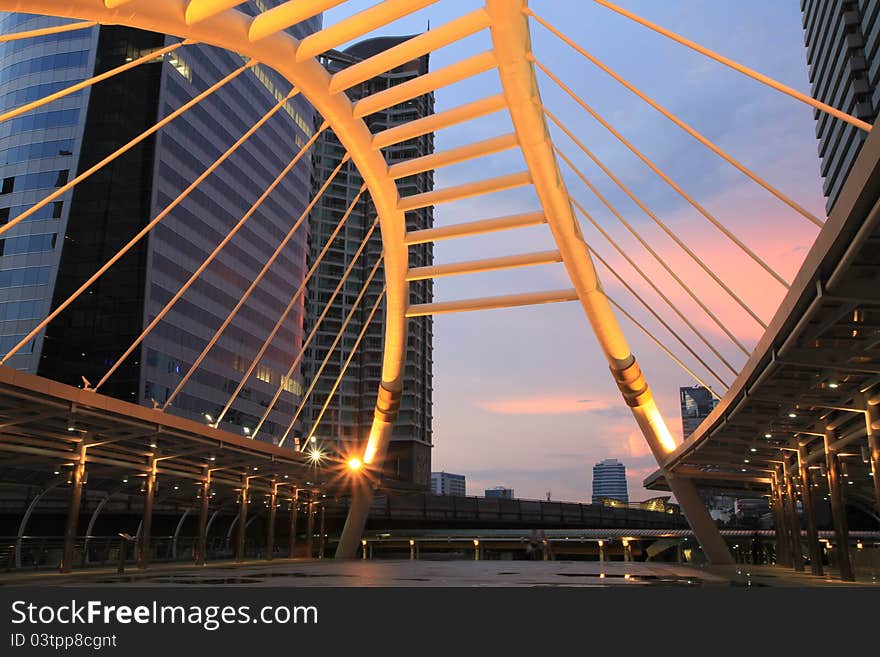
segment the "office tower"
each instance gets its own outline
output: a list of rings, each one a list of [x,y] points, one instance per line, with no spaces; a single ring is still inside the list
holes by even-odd
[[[503,486],[498,486],[484,490],[484,497],[489,498],[514,499],[514,490]]]
[[[699,386],[680,387],[680,404],[684,439],[686,438],[698,428],[701,423],[711,412],[716,406],[718,401],[707,388]]]
[[[607,459],[593,465],[592,500],[593,504],[600,503],[604,499],[613,499],[621,502],[628,503],[628,492],[625,466],[616,459]]]
[[[809,76],[813,97],[860,119],[873,124],[880,106],[880,53],[880,0],[801,0]],[[821,161],[821,173],[824,179],[823,191],[827,199],[826,209],[829,213],[868,133],[816,109],[816,130]]]
[[[236,76],[231,82],[4,235],[0,271],[3,353],[23,337],[178,196],[236,140],[289,92],[290,84],[264,66],[255,66]],[[292,99],[79,298],[7,364],[73,385],[95,384],[172,297],[312,134],[314,120],[312,106],[299,97]],[[13,218],[245,63],[240,55],[206,46],[188,45],[89,88],[0,125],[1,217]],[[311,166],[307,157],[291,172],[176,305],[99,391],[145,405],[163,404],[309,201]],[[165,35],[109,25],[0,44],[0,105],[6,110],[133,60],[177,41]],[[168,410],[194,419],[217,416],[304,275],[307,235],[305,228],[297,234]],[[293,311],[223,422],[223,428],[244,433],[263,413],[302,341],[302,305]],[[302,383],[293,376],[262,434],[268,439],[287,427]],[[58,19],[8,13],[0,19],[1,32],[35,29],[59,23]],[[320,17],[292,29],[301,36],[320,27]]]
[[[319,370],[357,296],[382,252],[381,232],[376,228],[337,298],[320,324],[303,362],[306,383],[318,377],[315,389],[308,398],[302,430],[307,437],[313,432],[319,442],[343,453],[362,447],[370,431],[382,367],[384,324],[384,309],[378,310],[349,366],[338,390],[327,405],[328,394],[351,352],[383,285],[383,270],[380,266],[363,300],[320,376]],[[429,487],[432,437],[432,317],[409,319],[401,406],[384,466],[385,474],[425,488]],[[362,195],[310,282],[306,309],[306,335],[315,327],[346,268],[350,265],[377,216],[368,194]],[[354,166],[347,163],[316,206],[311,216],[310,261],[314,261],[363,185]],[[433,113],[433,93],[367,116],[365,121],[373,133]],[[410,36],[367,39],[341,52],[325,53],[322,63],[333,73],[407,40]],[[367,81],[347,91],[353,100],[365,97],[428,72],[428,55]],[[340,163],[345,151],[331,131],[324,133],[316,145],[313,188],[317,189]],[[433,134],[427,135],[382,149],[389,164],[433,153]],[[397,181],[401,197],[433,190],[433,174],[429,171]],[[433,226],[433,207],[406,212],[407,230],[423,229]],[[426,303],[432,301],[432,281],[410,282],[410,303]],[[410,247],[410,267],[432,264],[432,244]]]
[[[433,494],[437,495],[466,496],[466,481],[464,475],[442,472],[431,472],[431,490]]]

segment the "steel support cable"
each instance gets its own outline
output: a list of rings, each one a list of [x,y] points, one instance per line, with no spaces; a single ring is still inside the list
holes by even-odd
[[[256,437],[283,392],[286,381],[291,377],[304,356],[306,348],[310,345],[330,307],[341,290],[350,273],[359,257],[379,223],[379,219],[377,217],[363,239],[351,262],[343,273],[336,287],[325,305],[324,309],[301,346],[299,351],[279,384],[273,397],[252,433],[252,439]],[[328,238],[323,248],[311,266],[295,296],[302,294],[308,282],[317,269],[358,202],[366,187],[362,187],[361,191],[355,197],[331,234]]]
[[[641,235],[616,209],[570,160],[559,148],[554,147],[556,152],[592,192],[627,229],[685,292],[705,313],[731,340],[747,357],[751,354],[744,346],[736,337],[705,304],[660,256]]]
[[[590,252],[617,280],[675,339],[720,383],[725,389],[730,387],[681,336],[663,318],[611,265],[590,245],[585,242],[585,246]]]
[[[673,114],[581,47],[575,42],[530,10],[526,9],[525,13],[530,16],[556,36],[615,80],[663,115],[691,136],[791,208],[819,227],[823,225],[822,221],[762,178],[689,125]]]
[[[377,298],[344,364],[325,400],[319,413],[303,444],[307,444],[315,434],[320,423],[338,389],[341,384],[342,380],[371,324],[375,314],[380,306],[386,291],[384,285],[381,293]]]
[[[651,160],[638,149],[570,88],[546,69],[536,59],[535,64],[576,102],[656,174],[674,190],[698,212],[784,287],[788,289],[790,285],[788,281],[779,274],[765,261],[751,249],[721,222],[676,183]],[[559,125],[556,119],[547,112],[551,119]],[[567,128],[560,126],[568,134]],[[573,136],[569,135],[572,140],[577,141]]]
[[[232,227],[209,255],[135,340],[103,376],[93,388],[97,391],[134,350],[158,324],[201,275],[252,216],[308,150],[311,142],[305,144],[293,158],[275,178],[237,223]],[[276,113],[295,95],[293,91],[285,97],[279,101],[265,117],[267,119]]]
[[[204,173],[140,231],[70,296],[57,307],[16,345],[0,359],[0,366],[4,363],[22,348],[84,292],[151,230],[205,178],[221,163],[233,153],[260,124],[260,122],[253,127],[211,165]],[[179,109],[94,166],[16,218],[15,222],[19,221],[47,203],[54,197],[65,191],[128,149],[154,132],[187,109],[226,83],[256,63],[249,62],[244,65]]]
[[[572,203],[582,216],[586,218],[639,275],[685,324],[711,351],[735,376],[739,372],[723,357],[715,346],[694,325],[683,311],[677,307],[657,285],[635,262],[626,252],[575,199],[571,198]]]
[[[780,92],[790,96],[812,107],[844,121],[866,132],[870,132],[872,128],[870,124],[798,91],[790,87],[696,43],[605,0],[592,0],[611,10],[707,57]]]
[[[226,317],[175,388],[162,405],[161,410],[166,410],[204,360],[238,312],[261,281],[306,218],[314,202],[305,210],[282,239],[271,256],[266,261],[247,289],[237,301],[235,306]],[[308,149],[319,137],[328,126],[326,120],[307,142],[304,148]]]
[[[672,230],[632,192],[630,188],[605,166],[603,162],[564,126],[560,122],[555,116],[545,108],[545,113],[556,125],[560,127],[573,142],[646,214],[659,226],[667,236],[671,239],[718,285],[745,311],[764,329],[768,328],[766,324],[707,264],[680,239],[676,233]],[[557,153],[561,153],[557,147]]]
[[[99,24],[95,21],[80,21],[82,22],[68,23],[60,25],[13,33],[0,36],[0,43],[32,38],[70,31],[74,31],[89,28]]]
[[[279,441],[279,447],[283,445],[305,406],[319,379],[355,313],[358,309],[378,270],[380,265],[384,261],[381,255],[373,266],[352,306],[342,324],[312,380],[309,387],[303,396],[297,409],[286,430]]]
[[[174,51],[182,46],[196,43],[188,40],[169,45],[164,48],[155,50],[149,53],[115,68],[77,83],[41,98],[0,114],[0,122],[8,120],[62,98],[115,76]]]
[[[216,421],[215,426],[218,426],[253,372],[288,316],[298,298],[294,296],[290,301],[275,324],[272,330],[251,362],[236,388],[224,406]],[[344,166],[349,162],[350,156],[347,152],[340,162],[320,188],[308,205],[294,226],[298,227],[304,221]]]
[[[51,193],[16,217],[0,227],[0,235],[29,217],[56,199],[72,189],[78,184],[155,133],[169,123],[215,92],[249,68],[255,66],[258,62],[251,60],[231,73],[161,120],[91,167]]]
[[[642,324],[612,298],[606,294],[608,301],[632,323],[638,328],[650,339],[674,362],[686,373],[693,377],[698,383],[708,390],[716,399],[721,400],[720,396],[682,361],[667,347]]]

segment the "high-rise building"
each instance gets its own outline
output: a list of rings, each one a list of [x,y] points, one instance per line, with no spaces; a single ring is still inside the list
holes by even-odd
[[[680,387],[680,403],[683,432],[685,439],[692,434],[717,405],[718,401],[707,388],[700,386]]]
[[[314,390],[307,400],[302,430],[329,447],[345,453],[368,439],[382,371],[384,315],[381,309],[375,315],[335,394],[327,404],[328,397],[384,285],[383,270],[380,266],[362,302],[318,378],[321,367],[359,293],[383,250],[378,227],[372,234],[339,295],[319,325],[304,360],[305,381],[318,380]],[[427,488],[429,484],[432,437],[432,317],[409,319],[401,406],[384,466],[387,475]],[[377,216],[368,194],[362,195],[310,281],[306,306],[306,335],[315,327],[342,275],[353,260]],[[364,184],[354,166],[346,164],[311,213],[310,262],[315,260]],[[433,92],[367,116],[365,121],[373,133],[434,113]],[[369,96],[429,72],[426,55],[347,90],[352,100]],[[323,64],[333,73],[403,42],[412,37],[370,38],[343,51],[324,53]],[[314,162],[314,186],[316,190],[340,163],[345,151],[336,136],[328,130],[317,141]],[[389,164],[433,153],[432,133],[382,149]],[[430,171],[397,180],[400,195],[406,196],[432,191],[434,174]],[[433,207],[406,212],[407,231],[432,227]],[[410,282],[410,304],[427,303],[434,297],[431,280]],[[434,262],[431,243],[410,247],[410,267],[425,266]]]
[[[289,82],[259,64],[251,68],[9,231],[0,240],[0,351],[4,352],[23,339],[49,311],[65,300],[143,227],[177,199],[197,177],[289,91]],[[127,349],[310,137],[314,128],[313,108],[298,96],[287,103],[93,285],[9,362],[11,366],[74,385],[94,384]],[[245,63],[238,54],[202,45],[189,45],[0,125],[0,221],[8,222]],[[148,405],[163,403],[240,298],[310,198],[311,163],[304,157],[201,276],[99,391],[119,398]],[[178,41],[165,35],[116,26],[95,27],[0,44],[0,106],[2,112],[119,66]],[[305,274],[307,235],[305,228],[294,237],[168,411],[194,418],[217,416]],[[267,440],[287,428],[301,390],[300,375],[282,380],[302,340],[302,304],[289,316],[224,420],[226,429],[243,432],[256,424],[279,385],[286,390],[261,433]],[[60,19],[15,13],[0,15],[0,33],[58,25]],[[301,37],[321,27],[320,16],[291,29]],[[240,9],[254,13],[257,7],[249,2]]]
[[[607,459],[593,465],[592,500],[594,504],[602,503],[602,499],[613,499],[621,502],[628,503],[628,491],[625,466],[616,459]]]
[[[801,5],[812,95],[817,99],[869,123],[874,123],[880,105],[880,0],[801,0]],[[830,212],[864,141],[868,133],[816,109],[816,131],[821,161],[821,173],[824,179],[823,191],[827,199],[826,209]]]
[[[514,499],[514,489],[502,486],[498,486],[484,490],[484,497],[489,498]]]
[[[431,489],[434,495],[466,496],[466,480],[465,475],[442,472],[431,472]]]

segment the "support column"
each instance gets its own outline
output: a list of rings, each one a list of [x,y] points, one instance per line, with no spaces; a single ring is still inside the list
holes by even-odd
[[[801,486],[803,510],[807,532],[807,539],[811,562],[811,571],[813,575],[820,576],[824,575],[822,560],[822,551],[819,542],[818,532],[816,524],[813,489],[810,483],[808,464],[808,451],[806,445],[799,445],[798,450],[798,467]]]
[[[866,423],[868,446],[869,450],[875,500],[875,506],[878,514],[880,514],[880,430],[873,428],[873,423],[880,421],[880,406],[876,405],[871,405],[869,401],[865,406],[866,410]]]
[[[734,563],[730,551],[715,522],[711,517],[705,505],[699,495],[696,487],[691,480],[673,475],[669,470],[665,471],[667,481],[705,555],[713,565],[729,565]]]
[[[156,468],[157,462],[154,455],[149,462],[149,470],[146,477],[145,486],[146,486],[144,500],[143,512],[139,536],[139,543],[137,565],[138,569],[144,569],[148,567],[150,559],[151,529],[152,525],[152,514],[155,491],[156,479]]]
[[[138,554],[137,567],[140,569],[147,569],[150,561],[151,530],[152,524],[152,516],[156,479],[157,462],[155,456],[151,456],[149,463],[149,469],[146,479],[146,488],[144,500],[143,515],[141,526],[140,543]]]
[[[320,507],[319,541],[319,553],[318,558],[323,560],[325,551],[325,504],[321,502]]]
[[[66,525],[62,557],[59,566],[60,572],[65,573],[71,572],[75,553],[75,546],[81,503],[83,481],[85,474],[87,441],[84,436],[77,449],[77,460],[72,469],[72,483],[67,515]]]
[[[841,581],[855,581],[850,558],[848,532],[844,494],[841,479],[838,456],[832,445],[835,439],[835,432],[831,429],[826,429],[824,438],[829,494],[836,537],[837,557]]]
[[[197,544],[194,561],[196,565],[205,565],[206,561],[207,539],[207,530],[209,507],[211,471],[209,468],[205,468],[204,478],[202,482],[198,528],[198,535]]]
[[[790,565],[790,553],[786,524],[784,518],[784,505],[780,481],[777,472],[773,472],[771,486],[774,522],[776,537],[776,561],[777,565],[786,566]]]
[[[288,550],[288,558],[294,558],[295,554],[298,508],[298,489],[295,489],[294,491],[290,509],[290,530]]]
[[[314,508],[314,502],[310,499],[307,506],[306,556],[306,558],[311,559],[313,558],[313,540],[314,518],[315,509]]]
[[[239,562],[245,560],[245,553],[248,505],[249,491],[249,476],[243,476],[240,497],[239,519],[238,523],[236,541],[235,559]]]
[[[800,526],[797,513],[797,500],[794,486],[792,469],[787,455],[784,454],[782,459],[783,479],[785,487],[786,511],[786,515],[788,520],[792,565],[796,571],[801,572],[804,570],[802,550],[801,547],[801,537]]]
[[[269,508],[267,522],[266,556],[266,560],[272,560],[274,551],[275,539],[276,506],[277,498],[277,484],[273,483],[269,498]]]

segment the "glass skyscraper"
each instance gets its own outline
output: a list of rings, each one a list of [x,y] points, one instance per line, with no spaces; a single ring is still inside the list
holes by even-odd
[[[713,396],[708,389],[702,386],[680,387],[680,404],[684,439],[690,436],[709,415],[717,404],[717,400]]]
[[[432,432],[432,317],[409,319],[401,407],[386,457],[385,471],[388,475],[426,488],[430,485]],[[381,375],[383,353],[384,315],[381,309],[376,314],[337,391],[328,404],[314,435],[321,443],[344,452],[364,443],[369,433]],[[338,283],[374,222],[376,213],[368,194],[363,194],[310,281],[306,312],[306,331],[313,329]],[[358,294],[382,252],[382,239],[377,227],[337,299],[329,309],[305,355],[304,372],[307,381],[315,378]],[[383,286],[383,269],[379,268],[357,312],[331,356],[306,404],[304,431],[312,431],[331,390]],[[364,183],[352,164],[346,164],[312,212],[310,257],[315,259]],[[364,120],[373,133],[429,115],[435,110],[433,92],[367,116]],[[428,56],[424,56],[347,90],[353,101],[377,93],[428,72]],[[342,52],[325,53],[323,63],[332,73],[405,41],[412,37],[379,37],[356,43]],[[345,151],[331,130],[321,135],[316,146],[313,185],[316,191],[341,161]],[[434,152],[432,133],[383,149],[388,165]],[[401,197],[432,191],[434,173],[429,171],[397,180]],[[407,231],[433,227],[433,206],[406,212]],[[432,280],[409,282],[410,304],[429,303],[433,298]],[[433,245],[429,243],[409,247],[410,268],[433,263]]]
[[[880,107],[880,0],[801,0],[809,76],[813,96],[817,99],[869,123],[873,123]],[[821,160],[821,173],[824,179],[823,191],[827,199],[826,210],[830,212],[868,133],[815,109],[817,135]]]
[[[616,459],[607,459],[593,465],[592,500],[594,504],[602,503],[602,499],[612,499],[628,504],[628,491],[625,466]]]
[[[0,351],[6,352],[176,198],[235,141],[291,90],[288,82],[264,66],[255,66],[87,179],[0,238]],[[168,302],[312,135],[315,111],[301,95],[289,101],[112,268],[7,364],[73,385],[97,381]],[[190,45],[0,125],[0,222],[8,221],[245,63],[240,55],[207,46]],[[307,156],[296,165],[190,289],[99,391],[125,400],[150,405],[163,404],[308,203],[311,190],[311,161]],[[5,111],[176,42],[168,36],[116,26],[104,26],[0,44],[0,108]],[[216,417],[305,276],[308,226],[302,226],[168,410],[191,418]],[[303,341],[303,302],[292,311],[225,418],[223,428],[244,433],[255,426],[279,385],[285,390],[260,433],[267,440],[285,431],[303,390],[300,372],[283,379]],[[0,33],[57,25],[58,19],[22,14],[0,14]],[[320,16],[291,28],[299,38],[320,28]],[[258,5],[247,3],[239,9],[254,14]],[[258,2],[263,10],[281,2]]]

